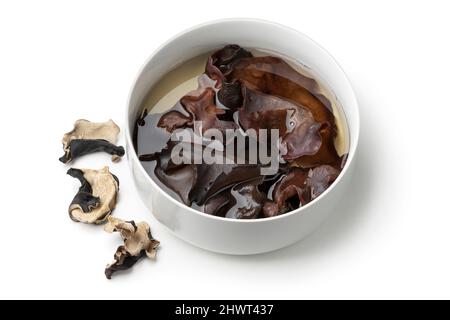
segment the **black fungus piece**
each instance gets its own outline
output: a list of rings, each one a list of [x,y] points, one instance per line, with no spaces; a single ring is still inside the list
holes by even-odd
[[[186,205],[191,205],[191,201],[189,199],[189,193],[195,183],[197,176],[197,166],[192,164],[174,164],[171,158],[172,149],[178,144],[170,141],[167,146],[159,152],[151,154],[139,155],[139,161],[157,161],[154,171],[154,173],[159,180],[167,187],[176,193]]]
[[[74,221],[92,224],[99,224],[104,223],[116,206],[118,190],[119,190],[119,179],[109,171],[109,167],[105,167],[99,170],[85,169],[76,169],[72,168],[68,170],[67,174],[79,180],[81,184],[78,192],[73,199],[68,210],[70,218]]]
[[[221,103],[226,107],[233,111],[241,107],[243,103],[243,98],[242,94],[241,85],[238,81],[233,82],[229,82],[223,81],[221,89],[220,88],[217,94],[217,97],[220,103]]]
[[[316,122],[320,124],[320,134],[322,139],[322,143],[319,150],[314,154],[307,154],[295,159],[295,164],[304,168],[333,163],[339,158],[334,145],[334,139],[336,136],[336,127],[334,115],[330,107],[330,102],[320,92],[318,84],[314,79],[304,76],[279,57],[264,56],[260,57],[241,58],[235,61],[224,77],[226,81],[239,81],[248,88],[289,100],[298,105],[307,108],[312,114]]]
[[[111,154],[113,162],[119,161],[121,157],[125,154],[124,148],[120,146],[116,146],[118,135],[121,129],[111,120],[100,123],[96,123],[81,119],[75,122],[73,130],[65,134],[62,139],[64,155],[58,159],[64,163],[68,163],[79,157],[96,152],[105,152]]]
[[[226,190],[216,195],[211,197],[207,200],[201,210],[208,214],[223,217],[225,216],[228,210],[228,206],[231,200],[231,197],[230,190]]]
[[[124,221],[117,218],[109,217],[108,222],[105,226],[105,231],[109,233],[119,232],[124,242],[124,245],[118,247],[114,256],[114,262],[106,267],[105,271],[105,275],[109,280],[115,272],[129,269],[142,258],[146,256],[151,259],[156,258],[156,251],[160,243],[155,239],[152,236],[149,225],[145,222],[136,223],[133,221]]]
[[[199,96],[193,96],[187,95],[181,98],[180,102],[183,107],[188,113],[189,118],[178,111],[170,111],[165,113],[160,119],[158,123],[158,127],[163,128],[172,133],[175,129],[184,128],[187,126],[192,127],[193,121],[201,121],[202,125],[202,133],[209,129],[214,128],[223,131],[227,129],[236,129],[236,124],[232,121],[224,121],[219,119],[219,116],[223,115],[226,111],[217,107],[215,103],[215,92],[213,88],[207,87]]]
[[[215,164],[211,165],[202,165],[197,167],[197,179],[189,195],[190,200],[195,202],[199,205],[203,205],[209,198],[214,196],[226,189],[228,189],[239,183],[253,180],[261,176],[260,170],[260,166],[256,165],[238,165]]]
[[[193,121],[190,117],[184,115],[180,112],[175,110],[165,113],[160,119],[158,123],[158,127],[166,129],[167,131],[171,133],[177,129],[186,127],[188,125]]]
[[[246,58],[250,58],[253,56],[252,53],[235,44],[231,44],[233,45],[228,45],[212,54],[209,58],[206,65],[205,72],[210,79],[216,80],[216,87],[220,87],[222,84],[222,82],[225,78],[232,70],[233,64],[241,59]]]
[[[170,110],[162,114],[144,114],[137,122],[137,148],[142,162],[153,161],[157,163],[145,163],[145,170],[172,195],[186,204],[211,215],[241,219],[252,219],[279,215],[295,209],[315,199],[329,187],[343,168],[346,159],[338,155],[335,145],[337,130],[331,102],[322,94],[323,90],[316,80],[300,73],[281,58],[272,56],[254,56],[248,51],[236,45],[228,45],[209,56],[204,72],[198,79],[198,89],[185,94]],[[227,137],[221,144],[220,152],[224,154],[231,148],[235,149],[233,153],[240,161],[233,164],[218,162],[214,164],[184,162],[178,166],[169,159],[174,145],[169,136],[176,129],[192,128],[194,121],[201,121],[203,131],[213,128],[225,133],[230,129],[239,130],[235,137]],[[269,176],[262,176],[260,161],[250,165],[250,155],[255,155],[250,146],[256,141],[249,135],[244,135],[247,129],[280,129],[279,152],[286,164],[281,164],[277,173]],[[231,142],[239,140],[239,134],[245,138],[245,146],[235,147]],[[205,150],[210,140],[205,139],[200,142]],[[176,143],[190,143],[176,140]],[[183,149],[182,155],[186,160],[185,153]]]
[[[267,201],[263,211],[265,217],[271,217],[287,211],[294,210],[306,204],[320,196],[337,178],[340,172],[337,168],[329,165],[322,165],[311,169],[293,168],[275,184],[274,190],[270,196],[274,201]]]
[[[285,149],[284,160],[292,160],[305,155],[312,155],[317,153],[321,146],[322,140],[320,133],[321,125],[314,120],[313,115],[309,109],[295,104],[285,99],[270,95],[254,90],[244,87],[243,86],[244,102],[243,107],[239,109],[239,119],[240,123],[245,130],[251,128],[256,130],[263,129],[278,129],[281,139],[281,147]]]
[[[138,256],[132,256],[128,254],[124,246],[120,246],[114,255],[115,262],[109,265],[105,270],[105,275],[107,279],[111,279],[113,274],[118,271],[123,271],[127,270],[131,268],[142,258],[147,254],[142,250]]]
[[[93,153],[100,152],[104,152],[116,157],[113,159],[117,159],[121,157],[125,154],[125,149],[121,146],[117,146],[106,141],[101,139],[89,140],[76,139],[71,141],[69,145],[69,151],[59,158],[60,162],[67,163],[79,157]]]
[[[67,171],[67,174],[79,180],[81,184],[78,192],[75,196],[70,205],[70,207],[79,206],[83,212],[91,212],[92,209],[97,207],[100,203],[100,198],[93,196],[92,192],[92,188],[88,181],[84,177],[83,171],[79,169],[72,168]]]
[[[235,45],[231,45],[214,52],[208,60],[206,68],[206,73],[218,82],[218,89],[223,83],[238,81],[250,89],[287,99],[310,110],[314,116],[314,120],[320,124],[320,134],[322,138],[322,143],[318,152],[311,155],[305,155],[295,160],[295,165],[307,168],[323,164],[334,163],[339,157],[334,146],[334,139],[336,135],[336,125],[330,101],[321,93],[320,88],[316,80],[308,77],[297,71],[281,58],[272,56],[263,56],[255,57],[243,54],[240,47]]]
[[[259,178],[249,182],[239,184],[233,187],[230,192],[232,197],[232,206],[229,207],[225,216],[225,217],[235,219],[255,219],[259,217],[265,201],[267,196],[261,192],[258,187],[262,182],[264,178]]]

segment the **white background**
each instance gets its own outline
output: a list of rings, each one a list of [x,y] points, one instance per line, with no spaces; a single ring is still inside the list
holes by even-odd
[[[253,1],[59,1],[0,1],[0,132],[1,136],[0,179],[1,184],[0,231],[0,298],[9,298],[274,298],[450,298],[450,209],[449,140],[450,8],[446,1]],[[190,26],[209,20],[236,16],[268,19],[293,27],[310,36],[327,49],[340,63],[352,82],[360,103],[362,125],[358,165],[352,189],[331,218],[313,235],[299,244],[270,254],[242,257],[214,254],[193,247],[173,237],[150,214],[137,195],[125,161],[112,165],[109,156],[101,154],[85,157],[75,162],[76,167],[99,167],[107,163],[121,181],[120,201],[114,214],[123,218],[149,221],[155,237],[163,243],[156,261],[143,260],[130,272],[107,281],[102,272],[120,243],[118,234],[106,234],[101,228],[74,223],[68,217],[67,208],[79,186],[78,182],[64,173],[69,169],[57,160],[63,154],[60,142],[63,133],[70,130],[78,117],[100,122],[112,118],[122,126],[126,101],[132,81],[146,58],[165,40]]]

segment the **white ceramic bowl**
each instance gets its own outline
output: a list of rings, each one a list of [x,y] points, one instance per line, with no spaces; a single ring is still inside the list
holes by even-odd
[[[330,214],[339,200],[344,196],[351,177],[355,153],[358,144],[359,128],[359,116],[356,98],[347,77],[333,58],[320,46],[303,34],[281,25],[271,22],[249,19],[227,19],[203,24],[190,29],[174,37],[163,45],[149,58],[140,72],[131,90],[126,112],[126,137],[127,155],[132,174],[142,199],[157,219],[177,236],[193,245],[212,251],[229,254],[254,254],[267,252],[288,246],[304,238],[317,228]],[[193,209],[174,199],[161,189],[148,175],[139,161],[132,142],[132,133],[138,112],[149,89],[166,73],[185,61],[200,54],[212,51],[230,43],[239,45],[245,48],[257,48],[278,52],[311,68],[327,83],[343,106],[346,115],[350,136],[350,146],[348,160],[338,179],[317,199],[299,209],[277,217],[254,220],[234,220],[208,215]]]

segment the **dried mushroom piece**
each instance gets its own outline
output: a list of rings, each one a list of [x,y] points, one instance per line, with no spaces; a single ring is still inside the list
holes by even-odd
[[[84,155],[96,152],[105,152],[112,155],[112,161],[115,162],[119,160],[125,153],[123,146],[116,146],[118,135],[121,129],[111,120],[101,123],[96,123],[81,119],[75,122],[73,130],[65,134],[62,139],[64,154],[59,160],[64,163],[68,163],[75,159]]]
[[[117,177],[110,172],[108,167],[98,170],[86,169],[76,169],[72,168],[66,173],[82,182],[78,192],[69,207],[69,215],[73,221],[94,224],[100,224],[104,222],[114,209],[116,205],[119,186],[119,181]]]
[[[104,229],[107,233],[119,232],[124,242],[124,245],[119,246],[114,256],[114,262],[106,266],[105,273],[106,276],[109,280],[115,272],[129,269],[139,260],[145,256],[151,259],[156,258],[156,250],[160,243],[152,237],[149,225],[145,222],[136,223],[133,221],[124,221],[120,219],[112,217],[109,217]]]

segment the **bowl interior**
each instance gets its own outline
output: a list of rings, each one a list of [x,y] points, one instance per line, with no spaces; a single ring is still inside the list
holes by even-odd
[[[288,57],[292,60],[313,70],[322,80],[343,107],[349,132],[349,153],[346,165],[338,178],[325,192],[322,196],[307,205],[287,214],[297,212],[319,200],[335,186],[343,175],[353,159],[357,144],[359,132],[359,116],[356,99],[350,84],[344,73],[337,63],[324,49],[307,37],[296,31],[278,24],[264,21],[244,19],[234,19],[211,22],[201,25],[188,30],[176,36],[164,44],[149,58],[140,72],[132,88],[127,109],[126,137],[130,152],[129,156],[138,161],[136,152],[132,142],[132,135],[137,117],[143,102],[152,86],[167,73],[184,62],[203,53],[214,51],[229,43],[237,44],[245,48],[255,48]],[[168,195],[148,176],[149,180],[171,200],[177,201]],[[180,201],[180,205],[185,206]]]

